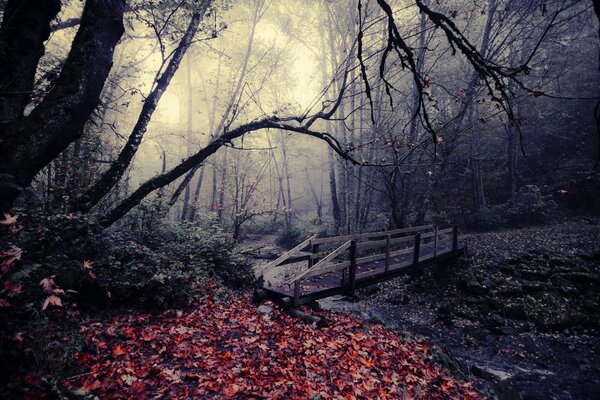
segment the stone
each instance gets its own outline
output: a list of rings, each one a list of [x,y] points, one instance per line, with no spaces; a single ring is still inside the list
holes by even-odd
[[[599,310],[598,305],[595,301],[587,299],[586,298],[583,302],[583,307],[590,311],[597,311]]]
[[[524,291],[529,292],[534,292],[538,291],[542,289],[542,287],[541,283],[537,282],[529,281],[523,281],[522,280],[521,285]]]
[[[495,326],[501,326],[505,324],[505,320],[504,318],[497,314],[492,314],[492,315],[490,318],[490,322]]]
[[[271,316],[273,313],[273,308],[270,306],[263,304],[257,308],[257,312],[260,314],[267,315]]]
[[[498,381],[503,381],[511,378],[514,376],[511,373],[504,371],[485,366],[476,365],[472,367],[472,372],[477,375],[481,377]]]
[[[497,295],[507,297],[517,295],[521,295],[523,291],[523,289],[520,283],[516,282],[511,282],[507,283],[507,285],[502,287],[497,290]]]
[[[497,332],[503,335],[510,336],[515,334],[516,332],[517,331],[513,328],[509,326],[502,326],[498,328],[496,328],[496,330]]]
[[[478,295],[482,295],[486,294],[489,290],[488,288],[481,284],[477,281],[473,279],[472,279],[462,283],[462,289],[468,293]]]

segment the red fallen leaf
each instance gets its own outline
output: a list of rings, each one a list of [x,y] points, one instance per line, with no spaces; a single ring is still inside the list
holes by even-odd
[[[220,384],[216,381],[212,380],[214,381],[207,381],[200,384],[200,386],[208,389],[212,391],[218,391],[220,387]]]
[[[130,327],[125,327],[123,330],[123,334],[127,337],[131,339],[137,339],[137,336],[134,328]]]
[[[119,378],[120,378],[120,380],[124,382],[126,385],[131,386],[134,382],[138,380],[135,376],[127,374],[121,374]]]
[[[60,298],[55,295],[51,295],[47,297],[42,306],[42,311],[43,311],[50,305],[56,306],[58,307],[62,307],[62,302]]]
[[[161,371],[161,376],[170,381],[174,383],[178,383],[181,382],[181,372],[177,370],[173,369],[166,368]]]
[[[14,294],[15,295],[22,293],[23,289],[23,285],[21,284],[15,284],[11,282],[7,281],[5,281],[4,284],[4,288],[9,292]]]
[[[8,213],[3,213],[4,215],[4,219],[2,220],[0,220],[0,225],[4,225],[6,226],[15,224],[17,221],[18,216],[16,215],[12,216]]]
[[[83,383],[82,387],[86,393],[89,393],[98,388],[101,386],[101,382],[99,380],[95,379],[96,380],[87,380]]]
[[[52,293],[56,295],[62,294],[64,295],[65,293],[63,289],[60,289],[56,288],[52,290]]]
[[[79,365],[85,364],[90,362],[91,360],[91,356],[90,354],[86,352],[87,353],[80,353],[76,359],[75,358],[75,363]]]
[[[83,268],[91,270],[93,267],[93,262],[89,260],[84,260],[83,264]]]
[[[43,288],[44,292],[51,294],[53,289],[54,289],[55,284],[54,279],[55,275],[54,275],[41,279],[40,284]]]
[[[431,79],[426,78],[424,79],[423,80],[423,86],[424,88],[428,88],[430,85]]]
[[[126,351],[121,345],[117,345],[113,350],[113,356],[116,357],[123,355],[127,353]]]
[[[452,380],[448,379],[445,379],[441,381],[440,385],[440,389],[441,389],[443,393],[447,394],[451,393],[451,389],[455,386]]]
[[[231,384],[226,387],[224,391],[224,394],[231,397],[235,395],[239,389],[239,386],[236,384]]]
[[[12,306],[11,305],[11,303],[4,299],[1,299],[0,297],[0,308],[4,308]]]

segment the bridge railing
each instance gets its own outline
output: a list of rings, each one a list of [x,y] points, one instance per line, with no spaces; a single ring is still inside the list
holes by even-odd
[[[260,277],[267,271],[272,268],[297,262],[309,260],[313,257],[311,255],[295,257],[294,256],[307,247],[312,244],[312,241],[316,239],[317,235],[315,234],[309,238],[285,253],[276,259],[264,265],[257,268],[254,272],[256,278]]]
[[[400,266],[412,267],[428,259],[436,258],[440,251],[444,254],[458,251],[458,232],[457,227],[441,229],[429,225],[420,227],[409,228],[383,232],[368,233],[325,238],[315,238],[314,236],[309,239],[310,243],[302,242],[303,249],[312,244],[311,255],[304,256],[308,263],[307,268],[301,270],[286,283],[294,286],[294,304],[298,304],[302,291],[301,281],[308,278],[342,270],[342,278],[341,287],[346,287],[350,293],[354,293],[357,276],[357,265],[385,260],[385,268],[381,273],[386,274],[391,270]],[[338,243],[343,240],[344,243],[330,252],[320,253],[318,248],[322,244]],[[412,253],[412,260],[408,263],[391,264],[392,259]],[[374,254],[358,257],[358,253],[371,250]],[[347,255],[345,260],[334,262],[336,258]],[[369,272],[361,274],[366,276]]]

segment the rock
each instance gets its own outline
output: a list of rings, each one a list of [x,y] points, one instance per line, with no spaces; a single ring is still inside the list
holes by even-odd
[[[558,287],[566,286],[570,284],[570,282],[559,274],[553,274],[550,279],[553,285],[557,286]]]
[[[595,301],[587,299],[586,298],[583,302],[583,307],[590,311],[597,311],[599,310],[598,305]]]
[[[573,295],[577,293],[578,293],[578,291],[575,287],[569,286],[561,286],[560,288],[559,286],[559,291],[566,295]]]
[[[537,265],[535,269],[528,269],[522,270],[520,274],[522,278],[533,280],[545,280],[550,274],[550,270],[549,268],[541,267],[537,267]]]
[[[551,371],[547,370],[537,369],[527,369],[517,366],[515,367],[517,371],[519,375],[524,375],[528,377],[539,377],[542,379],[546,378],[546,377],[555,375],[555,373]]]
[[[482,295],[486,294],[489,290],[488,288],[481,284],[477,281],[473,279],[466,281],[461,281],[461,287],[465,292],[476,295]]]
[[[497,289],[497,295],[505,297],[509,297],[517,295],[521,295],[523,293],[523,289],[520,283],[516,282],[507,282],[507,284],[501,288]]]
[[[527,318],[527,314],[523,305],[524,304],[520,304],[508,303],[510,304],[506,304],[503,310],[504,314],[508,317],[514,319],[518,319],[522,320]]]
[[[563,259],[556,256],[550,256],[548,260],[549,265],[556,266],[561,266],[566,262]]]
[[[377,285],[372,285],[363,289],[363,294],[366,296],[370,296],[375,294],[380,291],[380,287]]]
[[[476,365],[472,367],[472,372],[477,375],[483,378],[490,379],[497,381],[503,381],[511,378],[514,376],[511,373],[485,366]]]
[[[517,331],[513,328],[509,326],[503,326],[496,328],[493,330],[500,334],[507,336],[511,336],[515,334],[516,332]]]
[[[501,326],[505,324],[505,319],[499,315],[497,314],[492,314],[488,321],[489,325],[490,325],[493,327],[497,327]]]
[[[529,292],[536,292],[542,290],[542,284],[538,282],[528,281],[523,281],[522,280],[521,285],[524,291]]]
[[[263,304],[257,308],[257,312],[260,314],[267,315],[271,316],[273,313],[273,309],[272,307],[265,304]]]
[[[597,275],[589,273],[581,272],[563,272],[565,273],[560,273],[553,275],[564,279],[571,282],[583,284],[591,283],[600,284],[600,279]]]
[[[482,281],[482,285],[489,289],[489,288],[493,288],[495,285],[495,284],[491,279],[487,278],[486,278]]]

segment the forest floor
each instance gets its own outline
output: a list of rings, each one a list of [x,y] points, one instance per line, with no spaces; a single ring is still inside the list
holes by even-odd
[[[340,297],[320,300],[321,307],[328,310],[354,311],[366,319],[400,331],[423,336],[427,341],[447,350],[447,362],[468,379],[471,374],[478,376],[490,394],[503,399],[596,399],[600,388],[600,226],[600,221],[570,223],[469,235],[469,253],[453,265],[432,267],[415,276],[405,276],[359,292],[360,301]]]
[[[436,352],[422,339],[401,337],[380,325],[371,325],[354,316],[324,312],[315,312],[327,318],[327,326],[319,328],[288,316],[268,302],[261,305],[253,304],[250,294],[241,295],[209,282],[206,295],[187,308],[154,313],[121,309],[70,318],[77,333],[68,335],[64,319],[51,319],[45,327],[46,353],[36,355],[49,357],[54,349],[56,359],[68,349],[74,351],[74,363],[61,372],[59,380],[51,371],[42,369],[14,370],[15,375],[0,391],[0,398],[53,399],[79,398],[124,399],[160,398],[164,399],[217,398],[288,399],[332,399],[374,398],[481,399],[472,382],[457,379],[436,361]],[[24,332],[14,345],[33,346],[27,339],[32,332]],[[38,366],[45,365],[40,358]]]

